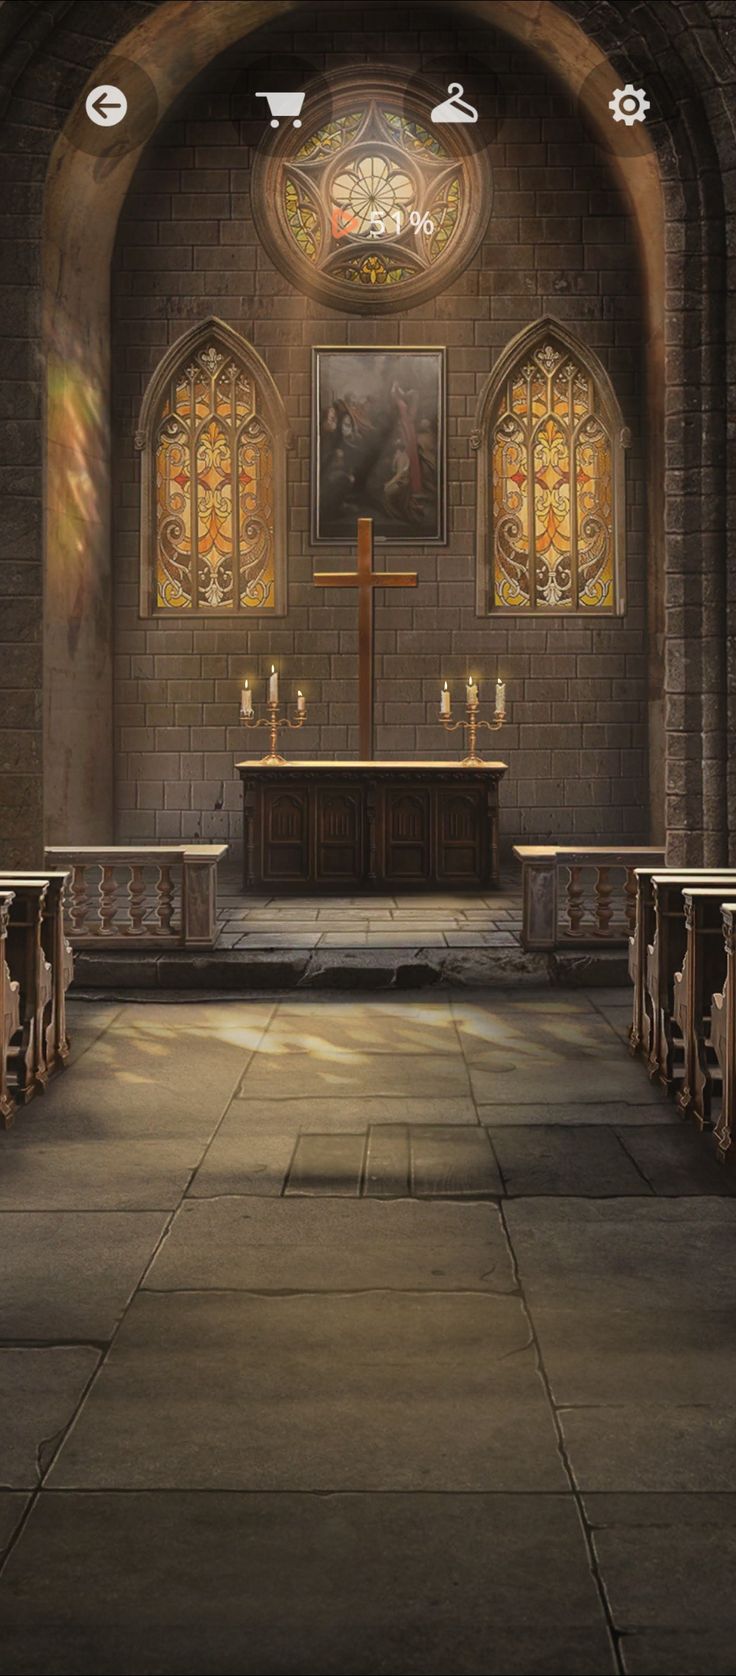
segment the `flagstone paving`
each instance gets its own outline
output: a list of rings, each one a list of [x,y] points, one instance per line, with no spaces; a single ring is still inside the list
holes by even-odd
[[[0,1671],[78,1673],[461,1673],[736,1672],[733,1562],[736,1555],[736,1197],[733,1180],[626,1051],[626,992],[459,993],[71,1005],[72,1067],[0,1137],[0,1387],[4,1416],[0,1476]]]
[[[331,896],[301,898],[288,894],[269,897],[243,894],[233,869],[223,869],[218,897],[219,948],[245,951],[288,947],[304,949],[387,948],[521,948],[522,891],[517,875],[504,879],[501,891],[485,894],[375,897],[370,895],[345,898]]]

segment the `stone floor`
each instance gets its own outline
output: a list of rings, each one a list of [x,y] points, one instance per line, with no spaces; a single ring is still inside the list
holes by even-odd
[[[736,1672],[736,1277],[734,1183],[626,1053],[627,995],[600,991],[509,996],[459,994],[73,1006],[74,1065],[0,1140],[0,1389],[2,1400],[0,1671],[67,1673],[461,1673]]]
[[[325,990],[489,989],[549,985],[580,987],[628,984],[626,939],[614,925],[611,942],[597,935],[559,946],[554,952],[527,951],[522,945],[521,869],[506,868],[497,893],[346,897],[244,894],[237,866],[230,861],[220,868],[218,887],[218,939],[213,949],[183,947],[164,939],[143,950],[125,945],[110,950],[103,940],[75,951],[75,993],[89,1000],[109,990],[121,1001],[155,989],[163,996],[180,991],[206,996]],[[586,915],[592,916],[592,903],[586,902]]]
[[[220,932],[217,946],[223,949],[259,950],[283,947],[311,949],[377,948],[519,948],[522,917],[520,878],[509,877],[498,892],[486,894],[455,894],[341,897],[244,895],[233,872],[225,873],[218,892]]]

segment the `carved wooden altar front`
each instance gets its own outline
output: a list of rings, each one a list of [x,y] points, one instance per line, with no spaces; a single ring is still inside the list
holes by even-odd
[[[313,891],[464,889],[498,888],[499,881],[498,792],[507,764],[494,761],[470,768],[450,762],[422,763],[366,761],[337,762],[294,762],[275,767],[249,761],[238,764],[244,792],[244,888],[293,889]]]

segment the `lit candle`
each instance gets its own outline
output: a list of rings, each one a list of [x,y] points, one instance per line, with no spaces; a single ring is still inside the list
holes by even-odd
[[[251,717],[253,714],[253,699],[248,680],[246,678],[241,694],[241,715],[245,717]]]
[[[478,689],[478,685],[473,680],[472,676],[469,676],[467,686],[467,703],[468,707],[473,709],[477,707],[479,702]]]
[[[305,716],[306,712],[306,703],[304,695],[302,691],[298,689],[297,696],[297,712],[298,716]]]
[[[441,707],[440,712],[441,716],[445,716],[450,717],[451,713],[451,695],[449,691],[447,681],[445,681],[441,691]]]
[[[269,703],[278,704],[278,674],[272,664],[271,673],[269,679]]]
[[[496,714],[499,716],[505,716],[505,693],[506,689],[505,684],[499,677],[496,683]]]

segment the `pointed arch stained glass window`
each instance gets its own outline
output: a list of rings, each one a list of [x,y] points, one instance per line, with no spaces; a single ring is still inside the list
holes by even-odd
[[[503,374],[492,379],[493,391],[485,401],[485,421],[478,437],[480,472],[488,477],[480,484],[479,503],[490,510],[491,570],[488,604],[492,610],[520,612],[615,612],[622,609],[619,536],[623,512],[623,473],[620,449],[626,437],[603,369],[597,374],[590,359],[545,327],[534,343],[527,332],[518,356],[503,356]]]
[[[142,604],[148,613],[232,615],[279,611],[279,552],[276,481],[283,472],[283,437],[275,420],[273,399],[264,395],[265,367],[219,322],[184,340],[180,356],[170,350],[147,393],[137,442],[144,452],[144,565]]]

